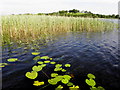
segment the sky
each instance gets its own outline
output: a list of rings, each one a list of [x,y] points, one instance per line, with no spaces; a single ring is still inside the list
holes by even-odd
[[[33,13],[45,13],[56,12],[60,10],[64,10],[77,9],[81,11],[83,10],[90,11],[96,14],[106,14],[104,15],[113,14],[118,14],[118,4],[119,0],[3,0],[1,1],[0,2],[0,12],[2,15],[15,14]]]

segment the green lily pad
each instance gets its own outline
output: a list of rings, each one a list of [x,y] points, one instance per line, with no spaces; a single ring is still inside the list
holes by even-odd
[[[51,77],[56,77],[58,74],[57,73],[53,73],[52,72]]]
[[[71,76],[67,75],[63,75],[64,78],[68,80],[72,79],[71,78]]]
[[[68,64],[65,64],[65,67],[70,67],[72,65]]]
[[[94,87],[96,84],[96,82],[92,79],[88,79],[90,80],[86,79],[85,82],[90,86]]]
[[[56,62],[50,62],[50,64],[56,64]]]
[[[5,63],[0,63],[0,67],[4,67],[9,64]]]
[[[9,62],[15,62],[19,60],[16,58],[11,58],[6,60]]]
[[[64,69],[60,70],[63,72],[66,72],[66,70]]]
[[[61,71],[63,69],[58,67],[57,67],[53,70],[56,71]]]
[[[64,86],[60,85],[54,90],[62,90],[64,88],[62,87]]]
[[[5,65],[0,65],[0,67],[5,67]]]
[[[33,65],[32,70],[38,72],[36,71],[41,71],[42,69],[41,65],[37,65],[39,66],[34,66]]]
[[[95,76],[92,74],[88,74],[87,77],[91,79],[95,79]]]
[[[57,83],[57,81],[53,79],[48,79],[48,83],[54,85],[58,84]]]
[[[97,90],[106,90],[102,87],[100,86],[96,87],[99,89]]]
[[[34,60],[38,60],[42,57],[39,56],[37,56],[32,59]]]
[[[46,65],[47,64],[42,64],[41,67],[45,67]]]
[[[61,67],[63,65],[61,64],[56,64],[55,67]]]
[[[33,72],[28,72],[24,75],[28,78],[31,79],[35,79],[38,75],[39,74],[35,71],[31,71]]]
[[[39,55],[41,53],[39,52],[32,52],[32,55]]]
[[[41,59],[49,59],[49,57],[47,56],[42,56]]]
[[[36,62],[39,64],[43,64],[43,62],[41,61]]]
[[[67,79],[62,79],[61,82],[65,84],[66,84],[70,81]]]
[[[73,83],[72,82],[68,82],[67,85],[68,86],[73,86]]]
[[[44,63],[50,63],[50,61],[44,61]]]

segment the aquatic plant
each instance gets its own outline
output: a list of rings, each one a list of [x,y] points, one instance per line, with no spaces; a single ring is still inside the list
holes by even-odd
[[[26,72],[25,76],[30,79],[36,79],[38,76],[38,72],[40,71],[49,79],[47,80],[49,84],[45,86],[42,87],[42,89],[50,85],[57,85],[59,86],[56,86],[58,87],[54,89],[57,90],[62,90],[64,87],[61,85],[59,85],[58,84],[58,82],[59,82],[69,87],[70,90],[80,90],[80,87],[76,85],[75,85],[71,82],[71,78],[74,78],[74,76],[70,74],[69,76],[69,74],[65,74],[66,71],[67,73],[67,70],[63,68],[71,67],[71,64],[66,64],[64,65],[60,64],[56,64],[56,62],[51,61],[53,62],[52,63],[48,60],[50,60],[50,57],[48,56],[42,56],[42,59],[39,55],[40,58],[38,58],[45,61],[38,61],[37,64],[38,62],[38,66],[36,66],[36,65],[32,67],[32,70],[34,70],[30,72]],[[96,83],[94,79],[95,79],[95,75],[94,75],[90,73],[86,75],[88,76],[87,77],[90,79],[86,79],[85,82],[90,86],[90,90],[105,90],[104,88],[100,86],[96,87]],[[54,66],[55,66],[54,71],[56,71],[50,74],[51,78],[43,71],[43,67],[47,66],[47,65],[43,63],[47,63],[55,64]],[[33,85],[36,86],[40,86],[45,84],[45,83],[44,81],[40,82],[37,80],[38,81],[34,81]],[[57,72],[61,73],[60,72],[63,74],[58,74]],[[36,57],[38,57],[37,55]]]
[[[39,52],[32,52],[32,55],[39,55],[41,53]]]
[[[31,79],[35,79],[38,75],[39,74],[35,71],[31,71],[33,72],[28,72],[24,75],[28,78]]]
[[[3,38],[3,44],[8,43],[9,45],[11,41],[19,43],[26,42],[32,43],[34,41],[38,39],[46,40],[47,43],[49,37],[49,40],[51,36],[55,36],[62,32],[63,32],[80,31],[94,32],[98,31],[103,32],[101,31],[111,30],[113,29],[115,24],[114,24],[110,22],[101,21],[101,20],[93,18],[88,18],[74,17],[70,17],[52,16],[48,16],[30,15],[8,15],[6,16],[2,16],[2,20],[1,18],[2,24],[2,31],[1,35]]]
[[[18,58],[10,58],[6,60],[9,62],[14,62],[18,61]]]
[[[96,83],[94,79],[95,79],[95,76],[93,74],[89,74],[86,76],[90,79],[86,79],[85,81],[90,87],[91,85],[90,90],[106,90],[104,88],[100,86],[96,87],[95,88]]]
[[[0,63],[0,67],[4,67],[9,64],[5,63]]]
[[[33,85],[35,86],[39,86],[44,85],[44,84],[43,80],[42,82],[36,81],[34,81]]]

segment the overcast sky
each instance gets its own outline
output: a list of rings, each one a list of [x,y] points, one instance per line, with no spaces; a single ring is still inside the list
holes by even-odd
[[[2,15],[10,14],[14,14],[31,13],[43,13],[56,12],[60,10],[64,10],[77,9],[81,11],[84,10],[90,11],[94,13],[103,14],[118,14],[118,1],[120,0],[2,0],[0,3],[0,11]]]

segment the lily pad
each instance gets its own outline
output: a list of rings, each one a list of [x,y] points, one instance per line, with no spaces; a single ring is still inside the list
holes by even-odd
[[[28,72],[24,75],[28,78],[31,79],[35,79],[38,75],[39,74],[35,71],[31,71],[33,72]]]
[[[9,62],[15,62],[19,60],[16,58],[11,58],[6,60]]]
[[[42,58],[39,56],[37,56],[32,59],[34,60],[38,60]]]
[[[70,81],[67,79],[62,79],[61,82],[65,84],[66,84]]]
[[[56,62],[50,62],[50,64],[56,64]]]
[[[44,61],[44,63],[50,63],[50,61]]]
[[[45,65],[47,64],[43,64],[39,66],[44,67],[47,66]]]
[[[74,86],[68,88],[71,90],[79,90],[79,86],[72,85]]]
[[[67,75],[63,75],[64,78],[70,80],[71,78],[71,76]]]
[[[68,64],[65,64],[65,67],[70,67],[72,65]]]
[[[56,71],[61,71],[63,69],[58,67],[57,67],[53,70]]]
[[[56,64],[55,67],[61,67],[63,65],[61,64]]]
[[[63,72],[66,72],[66,70],[64,69],[60,70]]]
[[[51,77],[56,77],[58,74],[57,73],[53,73],[52,72]]]
[[[42,66],[40,65],[36,66],[33,66],[32,69],[34,71],[41,71],[42,70]]]
[[[48,83],[54,85],[58,84],[57,83],[57,81],[53,79],[48,79]]]
[[[50,58],[47,56],[42,56],[41,59],[45,59],[45,60]]]
[[[96,84],[96,82],[92,79],[88,79],[90,80],[86,79],[85,82],[90,86],[94,87]]]
[[[62,90],[64,88],[62,87],[64,86],[60,85],[54,90]]]
[[[39,55],[41,53],[39,52],[32,52],[32,55]]]
[[[44,82],[34,81],[33,85],[35,86],[39,86],[44,85]]]
[[[67,86],[73,86],[73,83],[72,82],[68,82]]]
[[[41,61],[36,62],[39,64],[43,64],[43,62]]]
[[[53,60],[53,58],[50,58],[50,60]]]
[[[87,74],[88,78],[93,79],[95,79],[95,76],[92,74],[88,74],[88,76]]]

